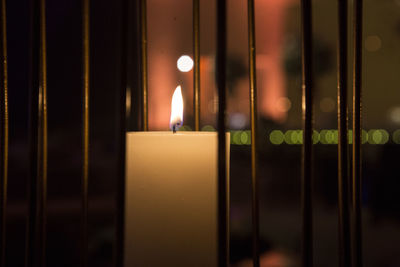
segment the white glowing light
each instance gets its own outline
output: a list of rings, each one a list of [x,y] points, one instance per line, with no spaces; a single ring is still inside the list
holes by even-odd
[[[182,126],[183,120],[183,99],[181,90],[181,86],[177,86],[172,97],[171,107],[170,128],[175,131],[178,127]]]
[[[177,68],[182,72],[190,72],[188,71],[192,70],[194,64],[192,58],[190,56],[184,55],[180,57],[177,62]]]

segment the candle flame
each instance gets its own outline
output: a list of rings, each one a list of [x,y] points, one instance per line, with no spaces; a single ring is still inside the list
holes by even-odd
[[[171,130],[176,131],[177,129],[178,128],[182,126],[183,122],[183,101],[181,89],[181,86],[177,86],[172,97],[171,109],[170,126]]]

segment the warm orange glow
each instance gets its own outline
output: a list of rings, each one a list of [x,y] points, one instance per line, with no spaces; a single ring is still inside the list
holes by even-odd
[[[183,120],[183,99],[181,90],[181,86],[178,86],[175,90],[175,91],[172,97],[171,109],[170,128],[174,130],[175,130],[179,127],[182,126]]]

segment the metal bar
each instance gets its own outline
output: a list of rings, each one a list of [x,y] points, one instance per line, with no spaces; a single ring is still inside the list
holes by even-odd
[[[257,267],[260,266],[259,251],[259,194],[258,190],[257,167],[256,134],[257,136],[257,99],[256,76],[256,52],[255,29],[255,9],[254,0],[248,0],[248,38],[249,60],[249,90],[250,110],[251,132],[251,167],[252,189],[252,231],[253,253],[253,266]]]
[[[47,56],[46,33],[46,0],[41,0],[41,84],[39,93],[39,97],[41,97],[40,103],[42,104],[41,113],[42,111],[41,117],[42,128],[41,126],[39,137],[42,137],[42,148],[41,152],[42,162],[40,165],[39,170],[41,170],[40,177],[42,178],[41,189],[42,190],[41,197],[41,216],[42,220],[41,225],[42,229],[41,230],[42,247],[41,264],[40,266],[46,266],[46,232],[47,212],[46,214],[47,206],[47,145],[48,139],[47,135],[48,129],[47,124]]]
[[[228,224],[229,221],[227,203],[228,205],[229,197],[227,183],[226,158],[226,75],[226,59],[227,37],[226,6],[226,0],[217,0],[217,40],[216,63],[216,75],[218,95],[218,146],[218,229],[218,266],[223,267],[229,265],[229,256],[228,239],[229,235]]]
[[[126,139],[127,117],[126,103],[127,91],[129,87],[127,78],[128,64],[128,36],[129,20],[128,20],[130,8],[129,3],[132,1],[122,0],[121,10],[122,14],[121,19],[121,44],[120,65],[120,77],[119,100],[118,105],[119,109],[118,120],[118,130],[119,134],[118,145],[118,169],[117,192],[117,205],[116,238],[116,242],[114,254],[115,256],[115,266],[119,267],[123,267],[124,259],[124,248],[125,204],[125,155]]]
[[[148,131],[148,88],[147,55],[147,13],[146,0],[140,0],[140,18],[141,40],[141,75],[142,97],[142,131]]]
[[[46,4],[45,0],[35,0],[31,2],[32,6],[32,28],[31,45],[32,49],[31,53],[31,93],[30,98],[31,102],[30,135],[30,162],[29,195],[29,210],[27,230],[27,235],[26,266],[46,266],[46,212],[47,182],[47,68],[46,35]]]
[[[90,76],[89,78],[90,70],[89,62],[90,56],[90,0],[83,0],[82,5],[82,33],[83,67],[83,97],[82,101],[83,123],[82,132],[83,150],[82,187],[82,219],[82,232],[81,266],[88,266],[88,191],[89,169],[89,98]]]
[[[0,73],[0,110],[1,132],[0,147],[2,148],[0,154],[0,182],[1,184],[0,195],[0,267],[6,267],[6,218],[7,196],[8,168],[8,137],[9,129],[8,122],[9,118],[8,111],[8,77],[7,56],[6,11],[6,0],[2,0],[0,5],[1,11],[1,24],[0,28],[1,32],[0,51],[1,70]]]
[[[193,40],[194,62],[194,71],[193,75],[194,81],[194,97],[193,101],[195,126],[195,131],[200,131],[200,11],[199,0],[193,0]]]
[[[311,0],[301,0],[301,19],[302,23],[301,27],[302,43],[302,91],[303,135],[302,158],[302,170],[301,193],[302,219],[302,267],[309,267],[313,266],[313,222],[312,199],[312,183],[313,143],[312,139],[313,129],[313,84],[312,61],[312,5]]]
[[[338,48],[338,138],[338,198],[339,220],[339,258],[340,266],[345,267],[351,267],[351,248],[350,227],[349,204],[349,197],[348,152],[348,129],[347,98],[347,67],[348,63],[347,52],[347,36],[348,32],[347,27],[348,5],[348,1],[344,0],[338,0],[338,21],[339,25]]]
[[[362,89],[362,39],[363,31],[362,27],[363,19],[363,0],[354,0],[354,10],[353,25],[354,29],[353,36],[354,53],[353,66],[353,158],[352,163],[353,177],[353,183],[352,190],[353,188],[352,201],[354,217],[352,233],[353,231],[353,253],[352,258],[354,267],[363,267],[362,254],[362,202],[361,204],[362,196],[361,158],[361,145],[362,131],[361,127]]]

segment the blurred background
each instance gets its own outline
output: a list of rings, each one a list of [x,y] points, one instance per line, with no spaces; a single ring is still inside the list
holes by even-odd
[[[300,195],[301,161],[301,94],[300,17],[299,0],[256,0],[256,33],[259,130],[259,163],[262,267],[299,266],[301,230]],[[363,216],[363,239],[365,267],[400,267],[400,207],[398,199],[400,188],[398,164],[400,149],[400,51],[400,0],[364,0],[363,81]],[[48,92],[49,147],[47,250],[47,266],[79,266],[81,162],[82,87],[81,66],[81,0],[47,0]],[[89,223],[90,266],[112,266],[112,259],[116,211],[118,122],[118,89],[121,85],[120,77],[122,1],[95,0],[91,4],[91,43]],[[329,267],[338,265],[337,232],[337,129],[336,81],[337,1],[313,0],[314,22],[315,123],[314,144],[314,222],[315,266]],[[231,131],[231,262],[233,266],[251,266],[251,199],[247,30],[247,0],[229,0],[228,5],[228,127]],[[7,266],[23,266],[24,261],[27,206],[29,90],[29,0],[7,1],[10,129],[10,157],[7,234]],[[185,105],[183,130],[190,130],[194,125],[192,107],[193,71],[183,72],[177,68],[177,61],[183,54],[192,57],[192,2],[185,0],[148,0],[149,130],[168,130],[171,96],[177,85],[182,85]],[[217,97],[215,83],[215,47],[216,39],[215,0],[201,0],[201,127],[207,131],[214,131],[216,126]],[[140,123],[137,36],[137,4],[130,3],[128,33],[129,38],[127,105],[129,130],[138,130]],[[350,48],[352,28],[349,16]],[[351,15],[352,1],[348,1]]]

